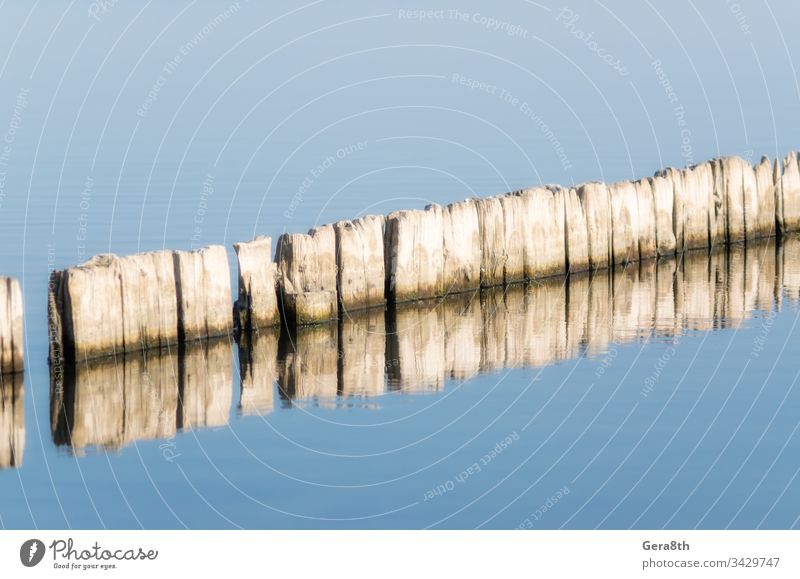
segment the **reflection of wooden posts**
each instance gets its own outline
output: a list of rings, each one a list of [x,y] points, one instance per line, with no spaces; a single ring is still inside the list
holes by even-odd
[[[590,356],[603,354],[608,351],[612,341],[612,317],[613,307],[611,285],[611,275],[608,269],[592,273],[588,289],[588,297],[586,343],[587,352]]]
[[[649,333],[655,330],[656,307],[658,298],[657,291],[657,265],[655,261],[648,261],[641,264],[639,270],[639,282],[636,293],[637,299],[640,331]]]
[[[336,399],[338,385],[338,328],[336,324],[320,324],[312,326],[298,327],[292,335],[282,335],[279,348],[280,359],[278,384],[280,397],[288,400],[321,399]]]
[[[723,290],[722,295],[715,296],[715,302],[722,304],[720,320],[724,320],[726,327],[739,328],[747,316],[747,294],[748,263],[743,245],[732,246],[722,255],[713,255],[712,260],[722,261],[727,259],[727,263],[722,266],[728,273],[721,284]]]
[[[375,396],[385,393],[385,366],[386,342],[385,311],[373,308],[351,316],[343,317],[339,326],[338,339],[339,344],[338,359],[338,393],[342,396]]]
[[[567,281],[566,306],[566,358],[572,358],[581,356],[587,333],[589,286],[591,279],[591,274],[587,273],[576,275],[571,275]]]
[[[238,349],[239,353],[240,378],[241,384],[239,409],[243,415],[266,414],[274,410],[274,390],[278,375],[278,350],[279,332],[277,326],[241,336]]]
[[[711,279],[710,272],[709,255],[702,253],[693,255],[688,259],[684,258],[682,265],[682,283],[677,284],[681,295],[679,301],[682,307],[681,311],[686,329],[691,330],[708,330],[713,327],[715,296],[716,289],[715,284],[716,279]],[[710,257],[721,255],[717,252]]]
[[[566,334],[566,291],[564,280],[559,278],[555,278],[539,284],[532,284],[525,288],[525,332],[524,337],[525,350],[524,365],[535,367],[543,366],[557,360],[563,360],[567,351]]]
[[[396,308],[394,316],[390,317],[391,325],[387,328],[386,365],[390,388],[407,392],[415,392],[439,390],[443,387],[446,366],[443,318],[443,309],[435,302],[426,302]]]
[[[164,351],[129,355],[125,357],[121,375],[122,383],[111,384],[123,390],[124,428],[121,444],[128,444],[137,440],[170,437],[176,432],[176,413],[178,402],[178,358],[177,347]]]
[[[192,429],[223,426],[227,424],[232,401],[232,356],[231,345],[227,339],[218,339],[189,344],[181,354],[179,373],[179,398],[178,427],[182,429]]]
[[[655,284],[656,299],[655,308],[655,331],[658,336],[671,337],[679,336],[682,331],[681,322],[678,318],[675,292],[677,259],[666,259],[656,261]]]
[[[0,469],[11,467],[18,467],[22,464],[25,445],[24,397],[24,378],[22,373],[15,373],[11,374],[0,374]]]
[[[227,339],[197,341],[180,347],[124,354],[116,357],[97,358],[65,364],[63,372],[51,374],[51,424],[53,440],[58,445],[68,445],[79,455],[88,447],[116,449],[139,440],[171,437],[180,429],[220,426],[227,423],[231,402],[232,352]]]
[[[481,292],[480,299],[482,318],[481,331],[481,370],[486,373],[504,368],[508,357],[507,347],[509,338],[513,339],[516,334],[513,323],[510,328],[508,317],[512,314],[505,306],[504,294],[506,288],[492,288]],[[525,343],[523,338],[519,343]]]
[[[637,264],[629,264],[624,269],[613,271],[613,317],[612,321],[613,339],[616,343],[624,343],[647,337],[653,331],[656,314],[657,291],[656,282],[656,263],[650,259]]]
[[[481,366],[481,359],[483,328],[483,321],[481,309],[480,297],[476,292],[452,297],[442,301],[443,315],[446,368],[446,372],[449,377],[459,380],[468,379],[479,373]]]
[[[118,448],[136,440],[169,437],[176,432],[176,413],[178,406],[178,353],[175,349],[122,355],[116,358],[92,359],[68,365],[62,375],[54,375],[51,386],[52,430],[55,443],[70,445],[78,455],[87,447]]]
[[[617,344],[622,344],[634,341],[639,334],[638,319],[634,297],[635,289],[638,284],[638,263],[627,264],[624,268],[615,269],[610,275],[612,286],[612,315],[611,319],[612,341]]]
[[[800,301],[800,238],[790,236],[783,239],[780,245],[779,262],[780,267],[783,291],[789,300],[796,302]]]

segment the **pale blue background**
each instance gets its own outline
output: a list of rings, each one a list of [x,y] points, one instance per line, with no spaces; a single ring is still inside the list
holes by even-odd
[[[554,437],[530,461],[522,463],[578,402],[598,362],[569,362],[549,368],[494,426],[434,467],[395,483],[355,490],[298,483],[293,477],[327,485],[360,485],[414,471],[457,449],[492,421],[530,381],[533,371],[515,370],[484,400],[499,375],[478,377],[415,419],[376,429],[330,427],[301,412],[279,409],[264,421],[232,415],[229,428],[177,435],[181,460],[166,464],[156,441],[75,460],[50,440],[45,303],[49,247],[59,268],[106,250],[120,253],[191,246],[205,178],[213,175],[214,187],[196,242],[230,244],[260,234],[305,230],[316,223],[506,191],[542,182],[572,183],[649,176],[658,168],[733,153],[755,160],[800,146],[800,92],[795,64],[800,59],[799,12],[792,2],[570,2],[566,7],[579,16],[572,29],[592,32],[597,45],[625,63],[626,77],[613,70],[557,17],[564,5],[516,0],[499,3],[458,2],[459,10],[521,27],[517,36],[447,17],[421,22],[398,17],[399,10],[454,7],[440,2],[242,2],[197,44],[167,78],[146,116],[136,114],[167,63],[207,24],[234,4],[223,2],[118,2],[94,20],[87,1],[0,2],[0,138],[7,133],[21,89],[30,91],[13,141],[0,211],[0,273],[21,278],[26,299],[26,450],[22,469],[0,471],[0,523],[6,527],[423,527],[515,527],[582,468],[619,426],[638,396],[639,384],[663,352],[663,345],[619,347],[621,359]],[[553,515],[537,524],[544,527],[629,527],[687,455],[697,433],[720,408],[759,331],[751,326],[743,331],[693,335],[682,341],[661,390],[638,410]],[[692,500],[669,524],[692,528],[717,497],[766,427],[769,432],[702,526],[753,528],[775,504],[764,526],[783,528],[798,523],[800,491],[793,482],[798,464],[797,395],[790,387],[797,368],[795,355],[778,356],[778,344],[796,341],[796,309],[788,307],[776,319],[766,354],[748,368],[745,384],[759,385],[778,361],[742,430]],[[723,448],[752,401],[748,388],[731,400],[701,454],[637,525],[660,528]],[[409,508],[427,489],[449,478],[530,418],[577,363],[578,367],[535,428],[462,492]],[[379,410],[319,410],[314,413],[349,422],[387,421],[431,405],[436,396],[383,396]],[[338,459],[301,451],[282,436],[343,454],[385,450],[435,431],[480,399],[475,409],[438,436],[408,450],[367,460]],[[502,98],[452,82],[455,73],[494,85],[526,102],[561,143],[569,168],[539,126]],[[632,372],[590,437],[516,502],[509,503],[562,455],[631,365]],[[725,360],[691,419],[640,485],[615,509],[682,421],[721,355]],[[362,141],[366,145],[314,178],[294,212],[285,215],[308,172],[338,149]],[[739,516],[734,515],[785,442],[790,446]],[[679,100],[671,104],[651,64],[659,59]],[[665,404],[666,409],[645,441],[622,463]],[[684,106],[688,141],[683,144],[675,104]],[[88,177],[92,180],[91,201],[82,210],[80,197]],[[82,212],[87,222],[85,247],[77,240]],[[692,384],[677,385],[689,364]],[[775,412],[788,390],[791,404]],[[498,483],[482,500],[457,512]],[[249,452],[275,468],[258,465]]]

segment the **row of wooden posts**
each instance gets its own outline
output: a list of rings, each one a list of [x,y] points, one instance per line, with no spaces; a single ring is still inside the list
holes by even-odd
[[[53,273],[49,285],[49,330],[52,359],[84,359],[175,344],[230,333],[236,324],[242,332],[285,322],[289,327],[327,322],[353,311],[501,285],[601,268],[800,230],[800,173],[797,154],[791,152],[780,162],[764,158],[754,166],[739,157],[720,158],[683,169],[666,168],[651,178],[608,184],[592,182],[570,187],[547,185],[501,195],[390,213],[315,227],[306,234],[281,234],[273,257],[270,237],[234,244],[238,265],[238,296],[231,315],[231,293],[227,254],[224,246],[211,246],[194,251],[160,251],[120,257],[110,254],[97,255],[83,264]],[[4,373],[22,370],[22,298],[17,281],[0,277],[0,367]]]

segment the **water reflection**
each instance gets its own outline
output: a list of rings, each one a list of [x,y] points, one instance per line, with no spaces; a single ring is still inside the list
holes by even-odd
[[[287,335],[280,341],[279,348],[280,361],[278,382],[280,397],[287,402],[296,399],[328,400],[335,399],[338,391],[338,329],[335,323],[299,328],[295,335]]]
[[[24,376],[21,372],[12,374],[0,374],[0,469],[21,466],[23,458],[25,443],[24,398]]]
[[[278,348],[279,332],[277,327],[248,334],[240,340],[238,349],[241,380],[239,411],[242,415],[262,415],[273,411],[275,402],[274,386],[278,376]]]
[[[196,343],[177,349],[128,354],[114,358],[91,360],[66,367],[62,376],[54,376],[51,385],[51,424],[53,440],[58,445],[68,445],[79,455],[87,447],[115,449],[137,440],[172,437],[178,430],[227,425],[232,398],[231,380],[232,372],[232,354],[227,339]]]
[[[611,272],[601,271],[525,285],[492,289],[352,315],[336,323],[301,328],[295,333],[263,331],[242,337],[239,342],[240,379],[239,414],[267,415],[278,406],[306,405],[328,407],[352,406],[377,407],[374,398],[389,392],[420,393],[441,391],[447,379],[466,380],[478,373],[521,367],[538,367],[581,356],[597,356],[607,352],[613,344],[656,339],[671,340],[685,332],[736,328],[756,312],[780,308],[783,299],[800,300],[800,242],[792,237],[778,247],[772,242],[683,255],[681,259],[634,263]],[[231,404],[231,349],[225,340],[168,352],[152,352],[104,361],[91,361],[66,370],[63,380],[54,377],[51,396],[53,437],[57,444],[67,444],[79,452],[87,446],[117,448],[136,440],[168,437],[181,429],[226,425]],[[12,407],[4,390],[3,423],[4,441],[15,440],[20,457],[22,435],[4,435],[21,423],[21,403],[13,407],[14,421],[6,418]]]

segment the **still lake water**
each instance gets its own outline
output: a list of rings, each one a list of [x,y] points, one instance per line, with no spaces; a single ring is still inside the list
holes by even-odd
[[[381,312],[285,337],[264,333],[248,344],[220,343],[78,367],[52,382],[47,360],[46,294],[48,273],[108,250],[119,253],[233,242],[355,216],[502,192],[539,183],[629,179],[723,154],[774,156],[799,145],[800,95],[792,58],[800,53],[800,39],[778,24],[797,21],[797,7],[739,2],[740,12],[685,3],[657,7],[574,2],[568,19],[559,5],[513,2],[489,8],[475,2],[420,22],[391,2],[295,4],[191,1],[161,6],[116,3],[100,15],[64,1],[0,7],[0,139],[0,273],[21,279],[26,303],[26,372],[15,380],[4,377],[0,431],[0,526],[8,528],[420,528],[661,528],[791,528],[800,518],[797,323],[800,293],[800,249],[793,239],[617,270]],[[584,29],[624,65],[626,74],[604,62],[576,33]]]

